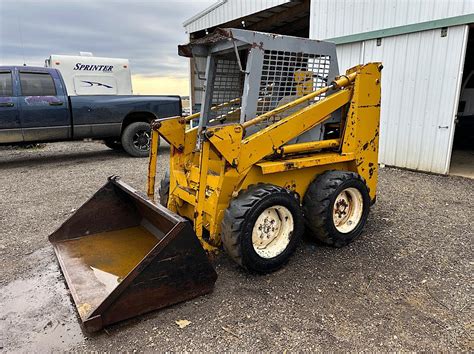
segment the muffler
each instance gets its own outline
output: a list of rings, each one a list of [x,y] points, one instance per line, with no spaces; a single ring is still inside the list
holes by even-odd
[[[119,177],[113,175],[104,186],[82,206],[56,231],[48,237],[52,243],[62,271],[81,319],[87,332],[93,332],[113,323],[199,296],[212,291],[217,275],[204,250],[194,232],[190,222],[160,205],[152,203],[147,197],[121,181]]]

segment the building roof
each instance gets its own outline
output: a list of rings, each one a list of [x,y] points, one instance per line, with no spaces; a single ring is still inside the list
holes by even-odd
[[[187,33],[191,33],[217,26],[242,17],[246,16],[274,7],[287,3],[296,2],[293,0],[268,0],[264,1],[246,0],[218,0],[217,2],[185,21],[184,21],[183,25]]]

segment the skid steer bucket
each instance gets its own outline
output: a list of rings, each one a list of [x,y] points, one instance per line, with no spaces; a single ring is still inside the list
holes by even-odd
[[[99,330],[105,326],[153,310],[165,307],[212,291],[217,275],[195,234],[189,221],[152,202],[116,177],[110,177],[108,182],[55,232],[48,238],[53,245],[63,273],[86,331],[91,332]]]

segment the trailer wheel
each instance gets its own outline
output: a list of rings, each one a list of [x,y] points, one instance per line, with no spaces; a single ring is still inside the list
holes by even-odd
[[[121,138],[117,139],[109,138],[111,139],[106,139],[104,140],[104,144],[109,148],[113,150],[123,150],[123,147],[121,142],[120,139]]]
[[[121,139],[122,145],[125,151],[130,155],[134,157],[148,157],[150,148],[151,136],[151,128],[149,123],[145,122],[134,122],[125,127]]]
[[[350,243],[361,234],[366,223],[370,207],[370,199],[368,189],[363,178],[356,173],[344,171],[328,171],[318,176],[310,185],[303,199],[303,209],[306,226],[311,230],[314,237],[327,244],[336,247],[342,247]]]
[[[160,200],[160,204],[165,207],[167,207],[169,196],[170,180],[170,176],[168,171],[167,171],[162,179],[161,178],[159,192]]]
[[[241,266],[249,270],[261,273],[268,273],[276,270],[286,263],[295,250],[304,230],[304,225],[302,213],[299,201],[295,196],[283,188],[268,184],[257,184],[240,193],[238,197],[232,200],[224,215],[221,238],[225,249],[232,259]]]

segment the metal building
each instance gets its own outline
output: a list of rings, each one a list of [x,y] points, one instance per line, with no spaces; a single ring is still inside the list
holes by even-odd
[[[191,38],[200,38],[217,27],[235,27],[332,41],[336,43],[340,71],[354,65],[370,61],[382,61],[385,66],[383,71],[381,132],[379,161],[388,165],[443,174],[449,173],[463,75],[474,70],[474,35],[469,35],[469,28],[474,29],[474,0],[300,0],[222,0],[185,22],[184,26]],[[195,65],[191,65],[191,95],[193,104],[200,104],[201,75],[194,70]],[[474,165],[472,145],[468,153],[460,152],[464,157],[463,163]]]

